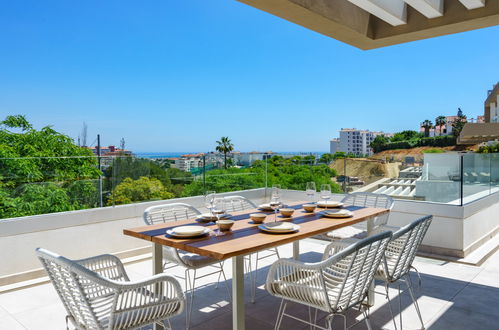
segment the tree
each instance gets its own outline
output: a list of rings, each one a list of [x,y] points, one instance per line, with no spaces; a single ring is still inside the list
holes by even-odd
[[[324,163],[327,164],[331,163],[334,159],[334,155],[330,153],[324,153],[326,154],[322,154],[319,160],[320,163]]]
[[[457,118],[452,122],[453,131],[453,135],[457,138],[460,134],[464,126],[467,122],[467,118],[466,115],[464,115],[461,109],[462,108],[458,108]]]
[[[227,154],[233,151],[234,147],[231,141],[228,137],[223,137],[218,141],[216,141],[217,144],[216,151],[220,152],[224,154],[224,168],[227,169]]]
[[[126,143],[124,138],[121,138],[120,143],[120,148],[123,152],[125,149]]]
[[[68,189],[73,183],[83,180],[93,180],[98,179],[101,172],[97,168],[97,161],[91,150],[77,146],[72,139],[67,136],[57,132],[48,125],[39,130],[34,129],[25,117],[21,115],[10,115],[0,122],[0,201],[0,218],[31,215],[71,210],[93,206],[83,204],[83,200],[90,200],[86,197],[82,198],[77,204]],[[92,195],[91,187],[87,186],[84,191]]]
[[[370,143],[370,146],[373,150],[376,153],[380,151],[382,146],[390,142],[390,139],[388,138],[384,135],[377,135],[374,140]]]
[[[424,135],[414,130],[405,130],[400,132],[394,134],[394,135],[391,139],[390,137],[390,142],[395,142],[412,140],[421,138]]]
[[[439,128],[439,135],[442,135],[442,127],[447,123],[446,118],[445,116],[437,116],[435,120],[435,126],[438,126]]]
[[[425,137],[429,137],[430,130],[433,126],[433,123],[429,120],[427,119],[421,123],[421,127],[425,128],[424,129],[424,133]]]
[[[126,178],[115,188],[110,197],[107,204],[112,205],[126,204],[134,202],[168,199],[175,197],[171,192],[168,192],[159,179],[145,177],[141,177],[136,180],[130,178]]]

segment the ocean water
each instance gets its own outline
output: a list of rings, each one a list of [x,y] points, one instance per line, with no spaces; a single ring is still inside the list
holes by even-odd
[[[180,157],[181,155],[190,154],[196,154],[200,152],[189,152],[185,151],[187,152],[137,152],[133,153],[138,157],[143,158],[167,158]],[[298,155],[303,156],[310,155],[310,154],[319,156],[325,153],[326,152],[303,152],[297,151],[299,152],[276,152],[276,154],[285,155],[285,156],[294,155]]]
[[[143,158],[167,158],[180,157],[181,155],[190,154],[194,154],[198,152],[135,152],[137,153],[133,153],[138,157]]]

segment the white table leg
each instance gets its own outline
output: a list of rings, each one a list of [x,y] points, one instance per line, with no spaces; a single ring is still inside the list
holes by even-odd
[[[232,311],[232,318],[233,330],[245,330],[245,316],[244,293],[244,256],[238,256],[232,257],[232,302],[233,306]]]
[[[373,280],[370,285],[367,298],[367,302],[369,306],[374,306],[375,300],[375,284],[374,280]],[[372,217],[367,220],[367,231],[368,235],[372,235],[374,228],[374,217]]]
[[[153,248],[152,246],[153,254],[152,267],[153,267],[152,271],[153,275],[159,274],[163,272],[163,249],[162,245],[155,243],[153,243]],[[163,330],[166,328],[161,324],[157,323],[153,323],[153,330]]]
[[[293,259],[298,260],[300,259],[300,254],[299,241],[294,241],[293,244]]]

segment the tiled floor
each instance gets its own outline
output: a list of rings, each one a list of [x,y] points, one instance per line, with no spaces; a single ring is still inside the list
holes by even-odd
[[[415,290],[427,329],[499,329],[499,251],[481,267],[476,267],[438,261],[431,259],[417,258],[415,265],[420,272],[423,282],[422,288]],[[24,289],[0,294],[0,329],[10,330],[23,329],[65,329],[65,312],[51,284],[44,284]],[[213,283],[217,279],[215,275],[199,280],[192,322],[192,330],[209,329],[231,329],[231,313],[226,291],[223,285],[216,289]],[[255,304],[249,303],[249,280],[246,284],[246,296],[248,300],[246,307],[246,328],[261,330],[272,329],[280,301],[266,293],[263,286],[268,268],[275,258],[267,258],[262,261],[258,281],[257,300]],[[371,321],[374,329],[393,329],[386,299],[381,295],[376,295],[376,304],[371,310]],[[404,328],[418,330],[421,326],[407,293],[402,293],[401,303]],[[312,261],[319,260],[324,247],[324,242],[313,240],[306,240],[301,245],[301,260]],[[127,265],[126,269],[132,279],[140,279],[149,276],[151,272],[151,261],[145,261]],[[289,312],[300,317],[308,317],[308,309],[298,304],[290,304]],[[284,319],[281,329],[301,329],[309,327],[291,319]],[[393,307],[398,316],[398,289],[390,288]],[[185,328],[185,319],[182,315],[171,320],[175,329]],[[291,257],[291,245],[280,247],[280,252],[283,257]],[[362,318],[357,312],[351,310],[348,314],[348,323]],[[228,277],[231,277],[230,261],[227,261],[225,267]],[[378,283],[376,291],[384,291],[383,283]],[[170,271],[178,276],[183,274],[181,269]],[[361,323],[354,329],[366,329],[365,324]],[[339,318],[334,328],[342,329]],[[417,284],[417,278],[414,274],[413,283]],[[184,280],[179,279],[182,286]]]

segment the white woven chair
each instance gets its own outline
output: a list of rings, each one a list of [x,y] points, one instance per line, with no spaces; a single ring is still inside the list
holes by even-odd
[[[385,208],[391,210],[394,202],[392,197],[387,195],[362,192],[358,192],[347,195],[340,201],[347,206],[366,207]],[[362,239],[368,236],[367,227],[365,223],[360,223],[354,225],[338,229],[330,232],[326,234],[327,238],[334,240],[342,240],[347,239],[347,245],[354,243],[356,240],[348,240],[350,239]],[[387,226],[389,213],[375,217],[374,224],[373,233],[377,233],[385,231],[393,231],[398,229],[399,227]]]
[[[406,285],[421,323],[421,329],[425,329],[419,306],[415,298],[409,273],[412,267],[419,275],[416,269],[412,266],[415,256],[431,223],[433,216],[429,215],[418,219],[396,231],[393,235],[391,240],[388,244],[385,254],[384,266],[377,271],[376,278],[385,281],[386,297],[387,297],[394,324],[396,329],[396,324],[391,305],[388,289],[389,284],[398,282],[399,304],[399,309],[400,329],[403,329],[401,301],[401,281]]]
[[[275,329],[279,329],[282,319],[286,316],[318,328],[331,330],[333,318],[337,316],[343,317],[343,323],[346,330],[346,317],[344,313],[350,308],[357,306],[362,310],[367,327],[371,329],[367,307],[362,303],[366,298],[375,273],[383,258],[387,244],[391,236],[391,232],[385,232],[367,238],[352,245],[337,254],[317,263],[305,263],[290,259],[281,259],[272,265],[266,283],[266,288],[271,295],[282,298],[275,327]],[[285,312],[288,301],[300,303],[309,307],[309,321],[300,319]],[[318,309],[328,313],[326,320],[326,328],[316,324],[317,313]],[[312,320],[311,307],[316,309],[314,320]]]
[[[184,308],[185,298],[179,283],[173,277],[163,274],[157,275],[142,281],[131,282],[128,277],[121,262],[117,257],[110,255],[102,255],[80,260],[71,260],[44,249],[38,248],[36,253],[52,282],[67,312],[66,321],[66,326],[68,330],[68,319],[78,329],[135,329],[153,323],[158,323],[182,313]],[[171,325],[168,319],[168,325],[171,330]]]
[[[263,253],[264,251],[260,251],[250,255],[245,258],[246,262],[245,266],[250,277],[251,285],[251,302],[254,303],[256,296],[256,289],[258,270],[258,261],[269,257],[276,256],[278,260],[280,258],[277,246],[275,248],[264,250],[269,253]],[[252,201],[242,196],[233,195],[235,196],[228,196],[224,197],[227,203],[227,212],[233,212],[242,211],[252,209],[256,209],[257,207]],[[255,260],[253,267],[253,255]]]
[[[219,279],[223,276],[229,299],[230,299],[230,289],[223,268],[223,264],[220,260],[184,251],[171,247],[163,246],[164,269],[180,266],[185,268],[185,277],[184,277],[186,292],[190,293],[188,303],[186,310],[186,329],[189,329],[193,306],[195,286],[196,280],[208,276],[215,274],[219,274]],[[192,219],[201,214],[199,210],[190,205],[183,203],[172,203],[153,206],[146,209],[143,215],[144,222],[148,225],[171,222],[189,219]],[[199,276],[196,272],[200,269],[206,267],[211,267],[216,270]]]
[[[385,281],[386,299],[387,297],[395,328],[397,328],[388,292],[389,284],[398,282],[399,302],[399,311],[401,311],[401,302],[400,298],[401,288],[401,282],[405,283],[412,299],[423,329],[424,325],[418,304],[412,289],[412,283],[409,276],[410,269],[415,270],[419,278],[419,274],[412,264],[418,249],[431,223],[433,216],[429,215],[418,219],[396,231],[388,244],[385,254],[384,262],[377,271],[374,278]],[[323,258],[328,258],[346,247],[336,243],[335,241],[326,247]],[[402,328],[402,313],[399,314],[401,330]]]

